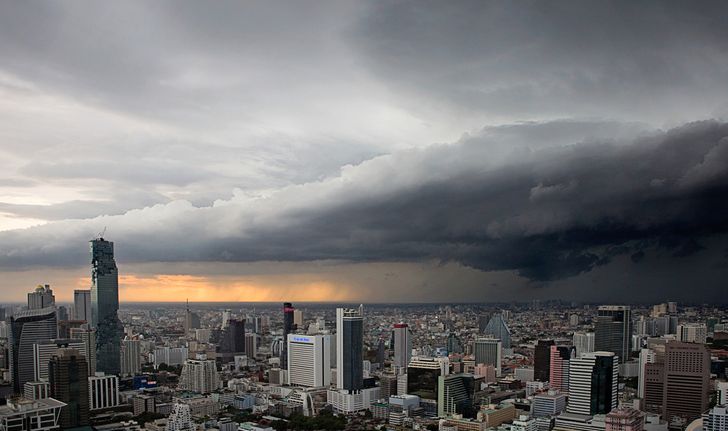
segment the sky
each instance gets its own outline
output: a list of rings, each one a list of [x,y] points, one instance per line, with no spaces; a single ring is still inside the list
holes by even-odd
[[[603,302],[725,302],[728,259],[728,34],[726,2],[630,1],[432,1],[251,1],[30,2],[0,2],[0,301],[21,301],[36,284],[51,284],[60,300],[70,300],[73,289],[90,287],[89,241],[101,233],[115,243],[122,301],[272,301],[479,302],[554,299]]]

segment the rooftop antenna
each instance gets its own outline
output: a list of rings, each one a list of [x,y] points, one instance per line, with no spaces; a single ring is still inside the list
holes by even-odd
[[[97,235],[96,239],[103,239],[103,235],[104,236],[107,229],[107,228],[105,225],[103,230]]]

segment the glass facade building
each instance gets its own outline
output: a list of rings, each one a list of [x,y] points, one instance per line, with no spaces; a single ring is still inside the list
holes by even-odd
[[[118,316],[119,301],[118,290],[118,270],[115,262],[113,242],[106,241],[102,237],[91,241],[92,275],[91,298],[91,323],[96,332],[96,359],[97,363],[96,370],[117,376],[120,372],[120,362],[121,354],[120,350],[123,328]]]

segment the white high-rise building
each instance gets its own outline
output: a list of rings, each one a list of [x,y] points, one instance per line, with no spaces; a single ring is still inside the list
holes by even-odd
[[[302,310],[296,308],[293,312],[293,322],[298,328],[302,328],[303,326],[303,314]]]
[[[105,375],[102,371],[88,378],[89,392],[89,409],[92,410],[104,409],[118,406],[120,404],[119,389],[119,381],[117,376],[113,375]]]
[[[174,348],[166,346],[154,350],[154,365],[157,369],[161,364],[172,365],[181,365],[188,357],[188,348],[184,347]]]
[[[91,290],[74,290],[74,311],[73,315],[75,320],[82,320],[90,323],[91,317]]]
[[[141,372],[141,341],[137,340],[123,340],[121,354],[122,354],[121,363],[121,370],[122,376],[135,376]]]
[[[575,348],[577,357],[584,353],[589,353],[594,351],[595,347],[595,334],[592,332],[575,332],[573,336],[573,345]]]
[[[288,381],[290,385],[310,387],[320,387],[329,386],[331,382],[330,349],[330,335],[315,335],[307,336],[295,334],[288,334]]]
[[[221,382],[218,373],[215,361],[206,359],[205,355],[198,355],[198,359],[188,359],[184,364],[180,378],[180,389],[206,394],[213,392],[221,387]]]
[[[171,415],[168,418],[166,431],[179,431],[194,430],[195,428],[192,421],[191,409],[188,404],[177,403],[173,406]]]
[[[705,324],[697,323],[686,323],[677,326],[677,331],[678,341],[689,342],[694,343],[705,344],[707,337],[707,327]]]
[[[569,397],[566,409],[568,413],[591,416],[598,414],[605,414],[617,407],[618,385],[618,357],[612,352],[594,352],[585,354],[578,358],[570,360],[569,373]]]
[[[32,292],[27,294],[28,302],[28,309],[33,310],[41,309],[55,306],[55,297],[52,290],[48,284],[44,285],[38,285],[36,289]]]
[[[720,405],[728,405],[728,382],[718,382],[717,385],[718,395],[717,404]]]
[[[393,334],[394,332],[394,360],[393,365],[397,371],[398,370],[405,369],[408,365],[411,359],[412,347],[411,333],[407,324],[404,323],[394,324]]]
[[[728,431],[728,407],[725,405],[717,405],[702,415],[703,421],[703,431]]]
[[[225,329],[228,325],[228,323],[230,320],[232,316],[232,314],[231,310],[224,310],[222,313],[222,322],[221,329]]]

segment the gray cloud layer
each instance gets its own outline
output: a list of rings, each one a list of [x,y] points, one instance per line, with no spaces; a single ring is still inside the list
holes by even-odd
[[[585,130],[586,123],[563,122],[489,128],[456,143],[397,152],[345,168],[339,176],[322,181],[283,188],[261,198],[241,194],[208,207],[197,208],[182,200],[120,215],[81,221],[63,221],[25,230],[0,233],[0,265],[7,267],[32,264],[80,264],[87,258],[81,244],[104,226],[120,245],[121,254],[127,261],[230,261],[342,259],[352,261],[406,261],[434,259],[457,262],[483,270],[513,270],[534,281],[548,281],[573,276],[609,262],[616,255],[629,254],[637,263],[644,252],[652,252],[676,259],[703,252],[709,239],[725,238],[728,217],[728,124],[712,121],[689,124],[666,132],[653,132],[626,142],[607,141],[597,136],[575,140],[533,143],[532,137],[559,127],[561,138]],[[594,130],[609,128],[602,124],[592,124]]]
[[[356,262],[453,261],[483,271],[512,270],[535,284],[575,279],[611,268],[609,261],[637,267],[687,268],[702,257],[705,289],[716,289],[725,264],[726,123],[728,114],[728,30],[724,24],[728,3],[715,1],[408,2],[169,2],[24,2],[0,3],[0,230],[48,220],[47,226],[0,232],[0,268],[85,264],[87,257],[83,244],[106,225],[123,261],[305,261],[331,258]],[[660,282],[652,279],[644,289],[655,289]]]

